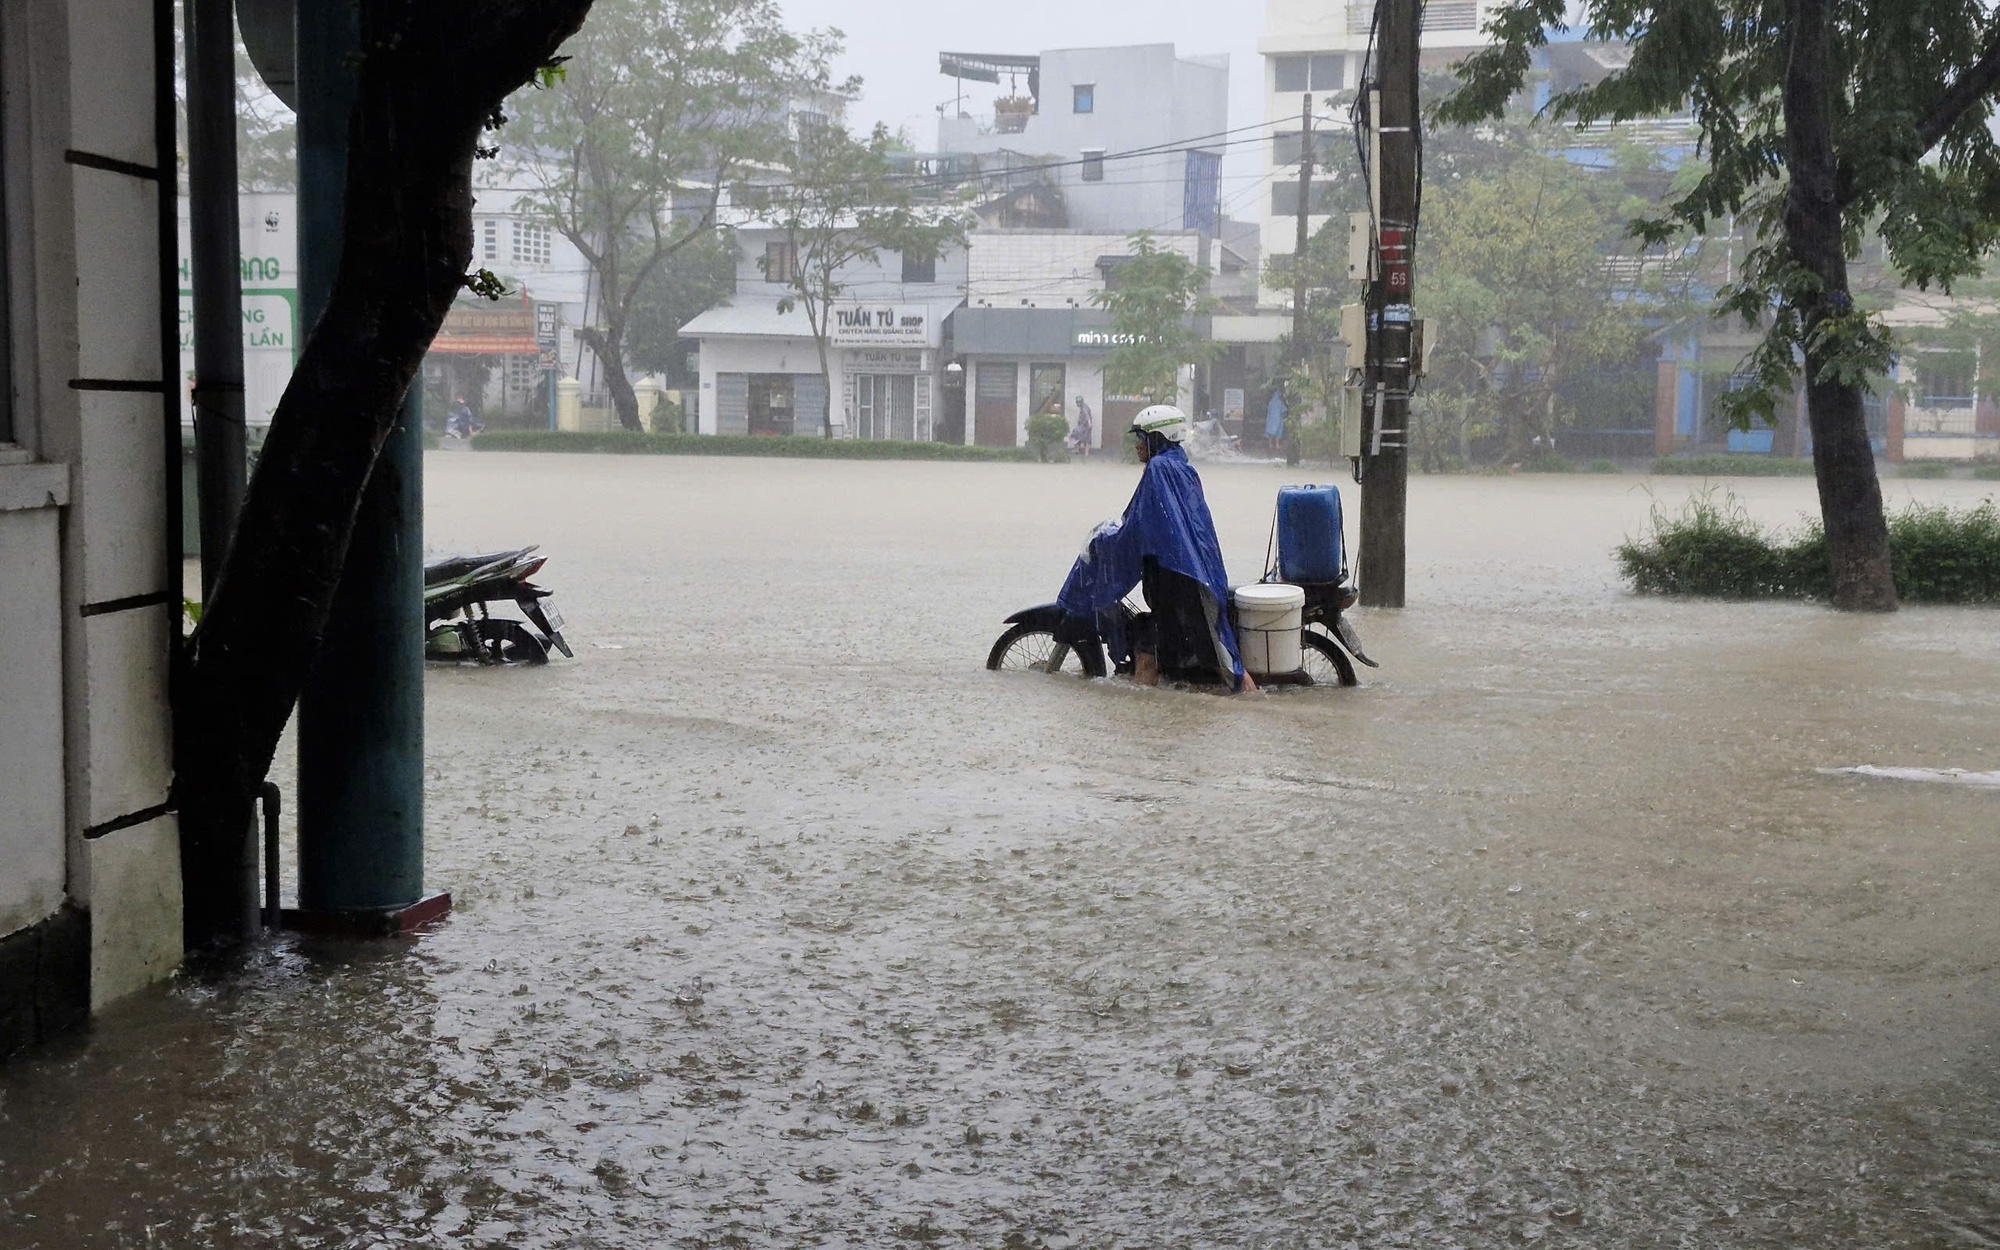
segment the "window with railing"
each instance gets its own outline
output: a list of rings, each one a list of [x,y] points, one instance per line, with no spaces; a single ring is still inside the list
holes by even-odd
[[[499,259],[499,221],[492,219],[483,221],[481,235],[482,240],[481,253],[482,259],[492,261]]]
[[[1478,0],[1430,0],[1423,7],[1422,30],[1426,33],[1452,31],[1476,31],[1479,27]],[[1350,0],[1347,12],[1348,34],[1365,35],[1369,33],[1373,24],[1375,5],[1357,0]]]

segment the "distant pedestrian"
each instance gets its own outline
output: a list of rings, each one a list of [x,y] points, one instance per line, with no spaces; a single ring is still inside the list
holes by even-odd
[[[462,395],[454,398],[454,405],[447,416],[445,432],[448,437],[459,438],[469,438],[483,427],[477,423],[466,399]]]
[[[1077,412],[1067,440],[1067,446],[1072,454],[1087,455],[1094,440],[1094,414],[1083,396],[1079,394],[1073,398]]]

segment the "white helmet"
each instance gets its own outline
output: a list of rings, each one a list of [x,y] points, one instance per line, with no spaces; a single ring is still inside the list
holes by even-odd
[[[1189,432],[1190,426],[1185,413],[1176,406],[1165,404],[1156,404],[1141,410],[1134,418],[1130,429],[1131,433],[1158,434],[1171,443],[1178,444],[1184,441]]]

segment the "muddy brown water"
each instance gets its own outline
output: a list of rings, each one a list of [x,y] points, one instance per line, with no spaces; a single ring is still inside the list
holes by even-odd
[[[1859,620],[1807,606],[1641,601],[1619,590],[1608,548],[1691,484],[1631,477],[1416,480],[1409,610],[1358,617],[1382,665],[1361,688],[1241,700],[981,670],[1004,614],[1050,597],[1085,530],[1123,505],[1131,468],[471,455],[429,457],[428,540],[434,551],[542,542],[580,657],[536,671],[434,670],[429,676],[429,879],[458,899],[450,921],[413,943],[278,942],[232,976],[183,980],[111,1011],[89,1036],[0,1070],[0,1246],[216,1246],[1931,1247],[2000,1245],[1996,959],[2000,959],[2000,794],[1815,774],[1854,762],[2000,768],[2000,612],[1930,608]],[[1280,467],[1218,466],[1205,472],[1234,575],[1260,567]],[[1736,482],[1755,514],[1784,521],[1813,506],[1809,481]],[[1889,483],[1892,497],[1973,499],[1985,483]]]

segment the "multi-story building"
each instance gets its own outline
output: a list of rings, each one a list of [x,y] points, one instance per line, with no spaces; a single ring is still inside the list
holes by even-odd
[[[1263,202],[1261,251],[1267,258],[1289,258],[1296,249],[1296,224],[1301,195],[1301,159],[1306,97],[1311,97],[1312,130],[1332,133],[1317,142],[1315,153],[1326,153],[1328,142],[1349,143],[1347,107],[1364,72],[1373,32],[1375,0],[1266,0],[1265,29],[1258,46],[1263,59],[1268,184]],[[1489,42],[1481,30],[1488,4],[1481,0],[1429,0],[1424,9],[1420,61],[1425,69],[1442,69]],[[1307,206],[1309,230],[1317,232],[1325,223],[1331,200],[1315,189]],[[1267,287],[1259,303],[1268,308],[1290,308],[1291,292]]]
[[[1179,56],[1171,43],[1047,51],[1027,56],[940,53],[940,71],[960,82],[959,100],[943,107],[935,156],[941,180],[955,181],[975,167],[985,193],[1033,188],[1045,203],[1032,225],[1107,233],[1193,230],[1214,236],[1220,228],[1219,174],[1228,131],[1228,56]],[[963,97],[965,81],[1007,85],[988,112],[975,112]]]
[[[180,628],[179,567],[167,484],[170,449],[178,447],[172,91],[156,92],[173,37],[154,26],[173,11],[145,0],[9,0],[0,7],[0,469],[0,925],[0,1055],[83,1020],[90,1012],[174,971],[182,950],[178,825],[170,807],[169,658]]]
[[[784,279],[799,260],[782,231],[752,219],[736,227],[738,262],[733,302],[700,314],[681,329],[681,337],[699,343],[699,388],[694,406],[698,432],[712,434],[820,434],[831,418],[835,436],[928,441],[934,437],[945,321],[964,296],[966,253],[956,248],[936,257],[884,252],[875,261],[850,264],[838,275],[843,291],[829,313],[826,373],[804,309],[777,310],[793,291]]]

